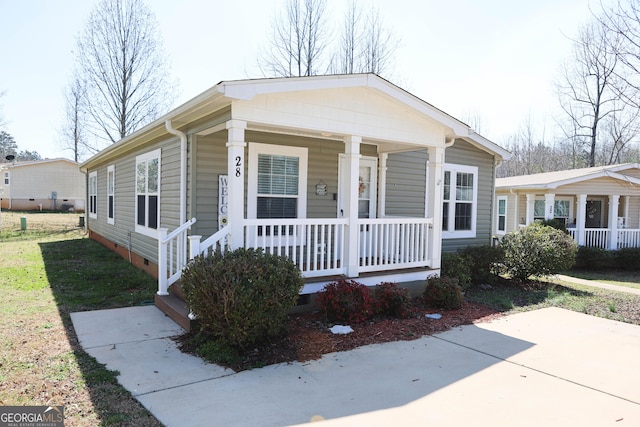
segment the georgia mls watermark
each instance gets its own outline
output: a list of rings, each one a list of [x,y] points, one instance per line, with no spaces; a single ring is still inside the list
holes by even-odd
[[[0,406],[0,427],[64,427],[64,406]]]

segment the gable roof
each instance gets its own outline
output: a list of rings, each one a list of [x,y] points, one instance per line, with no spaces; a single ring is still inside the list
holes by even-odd
[[[603,166],[558,171],[543,173],[516,176],[496,179],[496,189],[554,189],[561,186],[602,177],[608,177],[629,182],[640,185],[640,179],[628,176],[620,172],[631,169],[636,169],[640,170],[640,165],[636,163],[627,163],[627,164]]]
[[[230,105],[235,100],[250,100],[258,95],[274,93],[329,89],[362,87],[378,91],[392,98],[434,121],[449,129],[448,137],[461,138],[477,147],[502,159],[507,159],[511,156],[509,152],[476,132],[466,124],[410,93],[375,74],[326,75],[303,77],[269,78],[222,81],[158,119],[103,150],[80,165],[84,169],[96,162],[110,158],[150,139],[169,135],[165,127],[165,121],[171,121],[176,129],[203,116],[208,111]]]

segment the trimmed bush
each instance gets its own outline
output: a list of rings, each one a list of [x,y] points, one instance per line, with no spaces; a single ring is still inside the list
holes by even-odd
[[[467,257],[458,252],[459,253],[443,253],[441,260],[441,272],[443,277],[457,278],[459,286],[466,290],[471,287],[472,283],[471,267]]]
[[[591,270],[596,271],[601,270],[614,269],[616,266],[616,261],[613,253],[614,252],[598,248],[582,246],[578,248],[574,268],[578,269]]]
[[[640,248],[623,248],[616,251],[612,251],[614,260],[616,265],[618,269],[630,271],[636,271],[640,270]]]
[[[184,269],[181,281],[185,297],[193,313],[197,316],[200,332],[235,348],[244,349],[254,344],[280,336],[284,333],[288,311],[296,305],[299,292],[304,283],[299,270],[292,261],[284,257],[268,254],[259,249],[240,249],[224,253],[217,252],[207,257],[198,256]]]
[[[411,299],[408,289],[398,286],[396,283],[386,282],[379,284],[375,289],[375,310],[377,314],[401,318],[409,317],[411,313]]]
[[[470,246],[463,249],[460,252],[465,261],[465,263],[470,272],[471,284],[490,284],[495,283],[500,271],[504,257],[504,249],[500,246],[482,245],[484,246]],[[464,290],[465,288],[464,284],[460,283]]]
[[[567,229],[565,221],[560,219],[554,218],[552,219],[548,219],[541,221],[542,225],[551,227],[564,232],[567,232]]]
[[[318,301],[328,320],[332,322],[342,322],[357,323],[362,322],[372,317],[374,313],[373,299],[369,288],[364,284],[351,280],[342,280],[326,285],[318,295]]]
[[[458,309],[462,307],[463,299],[462,288],[460,287],[456,278],[446,277],[439,277],[435,276],[429,278],[423,295],[425,304],[432,307],[445,309],[449,310],[454,309]]]
[[[526,280],[531,276],[545,277],[571,268],[575,262],[577,246],[573,239],[566,233],[548,226],[537,223],[532,223],[526,227],[505,235],[501,242],[504,253],[503,265],[505,272],[515,279]]]

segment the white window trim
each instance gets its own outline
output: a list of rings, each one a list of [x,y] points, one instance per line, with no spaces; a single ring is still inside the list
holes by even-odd
[[[115,224],[115,165],[111,165],[107,167],[107,174],[106,199],[107,205],[106,203],[107,209],[107,223],[113,225]],[[109,216],[109,196],[113,196],[112,217]],[[109,177],[111,173],[113,180],[112,187],[113,191],[111,194],[109,191]]]
[[[3,185],[10,186],[10,173],[7,171],[5,171],[3,175]]]
[[[445,163],[443,173],[442,185],[444,185],[444,172],[449,171],[451,175],[450,190],[450,195],[455,195],[455,190],[457,175],[458,172],[473,174],[474,178],[473,197],[472,203],[471,230],[454,230],[455,222],[455,200],[449,200],[449,208],[448,225],[447,230],[443,230],[442,235],[442,239],[475,238],[476,236],[478,199],[477,195],[479,186],[478,177],[478,167],[474,166],[462,165]],[[443,199],[440,203],[444,203]]]
[[[89,213],[88,211],[89,218],[97,219],[97,197],[98,193],[97,178],[97,171],[93,171],[89,173],[88,180],[88,206]],[[91,199],[92,196],[96,196],[95,208],[95,212],[92,212],[92,208]],[[95,194],[91,192],[92,190],[92,186],[91,182],[95,179]]]
[[[258,158],[259,154],[294,156],[300,159],[299,166],[298,191],[297,218],[302,219],[306,218],[307,203],[307,185],[308,163],[308,149],[304,147],[285,146],[257,143],[249,143],[248,179],[247,196],[247,219],[257,219],[257,199],[258,195],[257,191],[258,183]]]
[[[134,210],[134,218],[135,232],[157,239],[160,227],[161,209],[161,176],[161,165],[162,161],[161,156],[161,149],[158,149],[136,156],[134,175],[134,193],[135,197]],[[158,229],[150,228],[146,226],[139,225],[137,222],[138,202],[137,181],[137,165],[142,162],[145,162],[156,157],[158,160],[158,204],[157,208],[158,212],[158,216],[157,221],[158,225]]]
[[[555,217],[555,202],[560,201],[569,201],[569,212],[568,223],[570,224],[573,220],[575,218],[574,213],[574,209],[575,199],[571,196],[557,196],[557,194],[554,198],[554,219]],[[534,200],[534,216],[535,214],[535,201],[540,201],[544,202],[545,200],[543,196],[536,196]],[[541,217],[534,217],[534,221],[537,218],[539,221]],[[541,218],[544,220],[544,217]]]
[[[502,235],[506,234],[507,227],[508,213],[508,197],[506,196],[498,196],[497,198],[496,209],[496,234]],[[499,219],[501,215],[499,209],[500,201],[504,201],[505,205],[505,210],[504,214],[505,220],[504,225],[505,229],[500,231],[499,226]]]

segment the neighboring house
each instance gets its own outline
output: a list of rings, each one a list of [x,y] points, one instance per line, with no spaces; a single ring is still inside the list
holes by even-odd
[[[34,161],[28,161],[3,164],[0,186],[3,190],[0,196],[1,200],[0,204],[2,209],[15,210],[40,210],[85,211],[86,186],[85,186],[86,178],[79,168],[79,164],[67,159],[59,158]]]
[[[369,286],[385,281],[414,282],[439,272],[442,251],[469,245],[490,244],[495,167],[510,154],[478,134],[463,123],[374,74],[227,81],[222,82],[80,165],[88,175],[89,200],[97,201],[88,216],[89,234],[159,278],[159,296],[167,295],[167,287],[177,279],[188,257],[228,244],[230,248],[257,247],[291,257],[308,280],[301,294],[312,294],[337,277],[356,278]]]
[[[579,245],[613,250],[628,247],[640,247],[640,165],[636,164],[615,165],[569,170],[496,179],[496,194],[494,232],[498,237],[535,221],[555,218],[564,222],[569,232]]]

